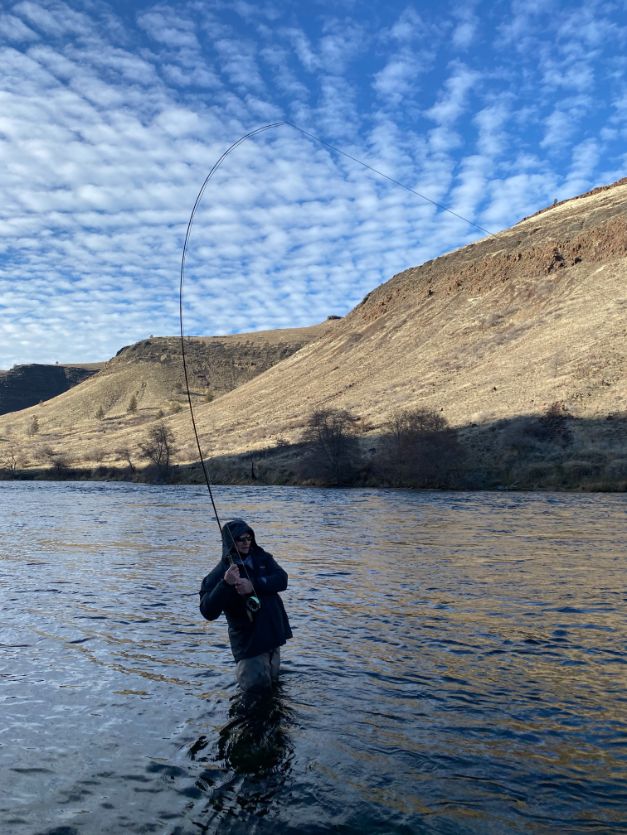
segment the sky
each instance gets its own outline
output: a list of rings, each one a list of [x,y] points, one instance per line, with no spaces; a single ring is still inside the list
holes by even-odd
[[[186,249],[182,307],[184,334],[218,334],[307,325],[348,312],[372,289],[399,272],[505,228],[543,207],[625,176],[627,157],[627,5],[624,0],[529,0],[388,2],[273,0],[168,0],[156,3],[127,0],[0,0],[0,370],[20,363],[101,362],[139,339],[179,334],[179,288],[183,245],[192,208],[204,183]],[[227,149],[252,130],[284,121],[235,146],[205,184],[210,171]]]

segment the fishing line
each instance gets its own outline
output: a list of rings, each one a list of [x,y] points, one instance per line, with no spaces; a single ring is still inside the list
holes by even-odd
[[[334,152],[360,165],[366,169],[414,195],[419,197],[427,202],[467,223],[477,229],[493,237],[497,236],[488,230],[449,208],[437,202],[423,194],[377,169],[345,151],[338,148],[293,123],[288,121],[277,123],[279,125],[288,125],[314,141],[328,148]]]
[[[183,299],[185,264],[194,218],[207,186],[215,173],[229,155],[244,142],[268,130],[285,126],[293,128],[302,135],[359,165],[378,176],[465,222],[480,231],[494,238],[495,234],[458,213],[388,175],[351,154],[336,147],[306,130],[291,122],[284,120],[264,125],[243,135],[230,145],[216,161],[205,178],[194,203],[187,226],[182,253],[180,270],[179,303],[180,336],[182,360],[186,391],[193,431],[205,480],[208,490],[214,515],[222,537],[224,529],[219,516],[207,467],[200,442],[191,395],[185,345],[183,306]],[[225,528],[231,536],[232,546],[236,545],[229,528]],[[248,579],[250,579],[244,563],[244,568]]]

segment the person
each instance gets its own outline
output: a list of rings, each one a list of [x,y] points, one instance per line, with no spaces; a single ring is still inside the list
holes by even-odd
[[[204,618],[210,621],[216,620],[224,611],[227,620],[230,645],[236,665],[236,678],[243,693],[249,693],[267,690],[277,681],[280,663],[280,649],[292,635],[288,618],[279,593],[287,589],[288,575],[272,556],[257,544],[253,530],[243,519],[233,519],[222,526],[222,560],[203,580],[200,589],[200,610]],[[252,595],[261,604],[254,613],[255,601],[248,602]]]

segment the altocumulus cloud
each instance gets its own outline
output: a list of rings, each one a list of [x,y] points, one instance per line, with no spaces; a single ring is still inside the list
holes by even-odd
[[[106,360],[124,345],[153,334],[175,334],[178,329],[178,278],[183,240],[191,206],[210,167],[235,139],[265,123],[287,119],[482,227],[497,231],[539,207],[624,175],[626,134],[624,24],[618,4],[602,0],[581,2],[470,4],[466,8],[390,2],[383,9],[341,0],[335,4],[165,2],[129,4],[120,0],[7,0],[0,15],[0,369],[25,362]],[[310,324],[351,309],[368,291],[395,273],[480,237],[478,229],[386,181],[284,125],[239,146],[217,171],[205,193],[194,223],[186,271],[186,332],[212,334]]]

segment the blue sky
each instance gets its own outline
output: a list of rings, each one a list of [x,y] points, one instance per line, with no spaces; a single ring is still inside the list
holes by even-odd
[[[624,177],[627,159],[627,8],[624,0],[373,3],[342,0],[330,2],[101,2],[97,0],[3,0],[0,19],[0,369],[27,362],[84,362],[108,359],[123,346],[149,336],[178,333],[178,287],[181,252],[189,213],[206,175],[221,153],[244,133],[271,122],[288,120],[494,233],[552,202]],[[368,291],[398,272],[483,236],[479,230],[285,126],[267,131],[233,151],[209,183],[194,222],[185,277],[185,333],[215,334],[311,324],[350,310]]]

